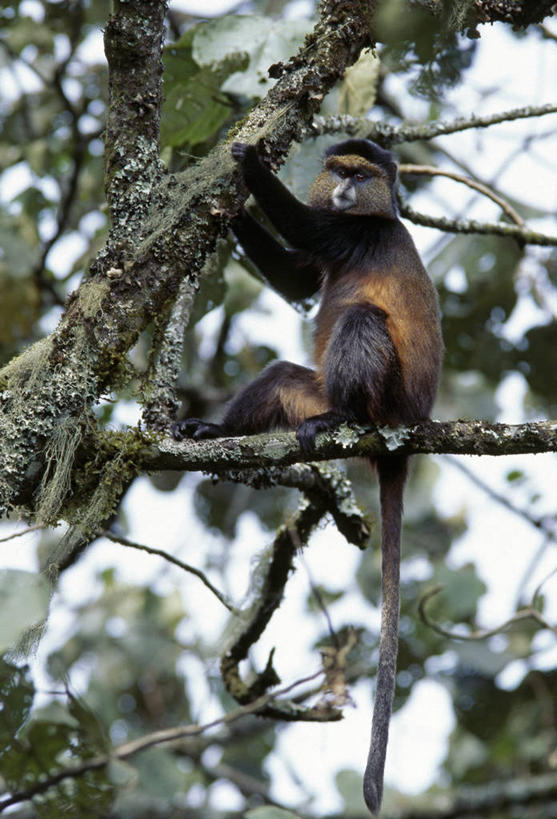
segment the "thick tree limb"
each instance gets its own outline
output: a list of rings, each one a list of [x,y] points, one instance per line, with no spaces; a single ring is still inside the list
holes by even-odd
[[[378,428],[368,431],[361,427],[351,427],[343,424],[335,431],[318,435],[316,448],[311,457],[314,462],[336,458],[363,457],[395,454],[442,453],[466,455],[509,455],[557,451],[557,421],[544,421],[513,425],[462,420],[453,422],[430,421],[408,427],[390,428]],[[201,470],[216,474],[235,468],[260,468],[274,466],[284,466],[307,460],[293,432],[277,432],[238,438],[224,438],[200,442],[188,441],[177,443],[169,438],[156,445],[148,445],[139,455],[141,466],[149,472],[168,469]]]

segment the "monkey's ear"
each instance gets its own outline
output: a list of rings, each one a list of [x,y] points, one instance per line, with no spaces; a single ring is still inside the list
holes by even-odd
[[[398,166],[396,162],[388,162],[385,167],[388,174],[391,185],[394,185],[397,176]]]

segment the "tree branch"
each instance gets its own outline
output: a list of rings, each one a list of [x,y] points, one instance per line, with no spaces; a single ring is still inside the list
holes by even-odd
[[[463,464],[460,460],[450,456],[446,459],[451,465],[465,475],[474,485],[478,487],[491,498],[509,511],[518,516],[545,534],[548,539],[552,541],[557,541],[557,522],[552,515],[536,516],[532,515],[527,509],[518,507],[513,504],[506,495],[498,492],[489,485],[478,475]]]
[[[167,552],[163,550],[134,542],[122,536],[117,535],[105,529],[98,529],[98,535],[118,544],[154,555],[161,557],[168,562],[173,564],[185,571],[199,578],[201,581],[227,609],[231,614],[238,615],[239,611],[232,604],[223,593],[218,590],[209,580],[203,572],[190,564],[184,562]]]
[[[550,631],[557,635],[557,627],[549,623],[533,605],[527,607],[520,610],[500,625],[490,629],[473,629],[466,633],[462,633],[444,628],[430,618],[426,610],[426,605],[432,597],[442,592],[443,586],[436,586],[421,597],[418,606],[420,616],[425,625],[437,633],[452,640],[467,641],[477,641],[484,640],[508,630],[513,625],[523,620],[531,619],[538,623],[541,627]]]
[[[68,779],[82,776],[88,772],[104,768],[114,759],[126,759],[142,751],[159,745],[177,741],[190,737],[197,736],[218,725],[229,724],[247,715],[261,713],[270,703],[278,698],[290,693],[294,688],[311,681],[324,672],[320,670],[312,675],[301,679],[270,694],[266,694],[248,705],[241,706],[209,723],[201,725],[190,725],[160,730],[114,748],[111,753],[90,759],[80,765],[64,768],[56,774],[51,775],[29,788],[13,793],[7,798],[0,800],[0,813],[10,806],[29,800]]]
[[[272,666],[273,652],[271,652],[265,669],[257,675],[255,681],[248,686],[240,676],[239,665],[247,657],[249,649],[257,642],[282,600],[285,586],[293,569],[293,559],[295,554],[307,541],[312,531],[318,524],[327,510],[324,506],[305,502],[293,519],[280,528],[272,545],[260,558],[260,564],[252,574],[257,587],[251,590],[253,599],[238,622],[232,643],[227,648],[221,659],[221,674],[227,690],[241,705],[252,702],[271,686],[281,681]],[[264,716],[287,721],[328,721],[341,719],[342,713],[337,709],[320,705],[307,708],[288,702],[284,704],[273,702],[260,712]]]
[[[269,468],[257,470],[231,470],[220,475],[221,480],[229,480],[247,485],[257,489],[264,489],[279,485],[299,489],[312,502],[319,506],[326,508],[333,518],[338,529],[348,541],[361,549],[365,549],[371,532],[370,524],[366,519],[353,494],[351,484],[343,470],[332,464],[303,464],[282,468]]]
[[[226,141],[186,172],[163,178],[158,153],[158,123],[160,115],[162,68],[160,57],[166,4],[157,0],[138,0],[132,4],[121,2],[107,24],[105,40],[109,69],[109,107],[106,190],[113,224],[109,240],[96,259],[53,335],[30,348],[2,371],[0,402],[0,461],[5,466],[0,477],[0,515],[17,505],[31,504],[44,450],[52,448],[59,433],[60,420],[81,430],[90,405],[121,376],[127,351],[154,316],[164,314],[186,272],[193,281],[246,194]],[[355,5],[352,0],[323,0],[317,25],[298,56],[280,68],[281,77],[263,101],[250,114],[234,137],[251,142],[264,140],[269,161],[282,157],[293,139],[299,138],[324,96],[370,41],[369,19],[375,0]],[[80,435],[66,458],[71,467]],[[58,506],[50,510],[52,520],[57,516],[63,497]]]
[[[557,421],[542,421],[514,425],[473,420],[469,421],[460,420],[452,422],[428,421],[408,427],[391,428],[385,427],[368,430],[343,424],[333,432],[318,434],[316,447],[311,456],[312,462],[336,458],[363,457],[397,454],[411,455],[419,453],[473,455],[510,455],[557,451]],[[294,432],[278,432],[235,438],[215,439],[201,442],[189,441],[178,443],[168,438],[154,445],[151,440],[145,439],[146,446],[139,454],[140,465],[147,471],[172,470],[200,470],[218,474],[234,468],[238,469],[283,466],[306,461],[308,457],[301,451]]]
[[[515,224],[522,228],[525,228],[525,222],[512,206],[485,184],[476,181],[464,175],[434,167],[421,165],[409,164],[401,164],[399,167],[399,174],[438,176],[448,178],[463,184],[487,197],[500,207]]]
[[[466,130],[490,127],[490,126],[519,119],[544,116],[548,114],[557,113],[557,103],[548,103],[543,105],[521,107],[489,115],[479,116],[461,117],[449,122],[439,121],[426,124],[413,126],[409,125],[391,126],[392,132],[391,144],[428,139],[439,136],[451,134]]]
[[[489,127],[493,125],[520,119],[543,116],[557,112],[557,104],[548,103],[543,105],[522,107],[489,115],[479,116],[460,117],[450,122],[436,121],[418,125],[392,124],[381,121],[370,122],[367,118],[342,115],[326,117],[315,116],[312,123],[312,136],[343,132],[353,135],[363,136],[390,146],[404,142],[429,140],[439,136],[451,134],[466,130]]]
[[[491,223],[466,220],[451,219],[444,217],[436,217],[416,211],[406,202],[401,202],[400,207],[401,215],[416,224],[428,227],[436,228],[440,230],[453,233],[478,234],[489,234],[512,238],[523,244],[530,244],[542,246],[557,246],[557,236],[550,236],[516,225],[512,225],[501,222]]]

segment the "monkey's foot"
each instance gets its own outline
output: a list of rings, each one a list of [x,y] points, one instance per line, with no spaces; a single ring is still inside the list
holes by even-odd
[[[172,425],[171,430],[172,436],[178,441],[188,438],[198,440],[222,437],[226,434],[221,425],[206,422],[200,419],[194,418],[187,418]]]
[[[325,413],[307,418],[296,428],[296,436],[303,452],[308,453],[312,451],[315,447],[315,441],[316,435],[320,432],[324,432],[336,427],[341,423],[346,420],[346,416],[336,411],[332,410]]]

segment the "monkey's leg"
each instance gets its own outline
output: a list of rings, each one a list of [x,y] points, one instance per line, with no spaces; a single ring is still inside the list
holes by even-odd
[[[306,417],[326,411],[326,401],[316,373],[310,369],[288,362],[277,362],[270,365],[249,385],[232,399],[220,424],[209,424],[199,419],[186,419],[173,426],[173,435],[177,438],[190,437],[196,439],[211,438],[232,435],[242,435],[259,433],[275,428],[296,428]]]
[[[319,290],[321,270],[309,260],[303,252],[285,248],[260,224],[244,209],[231,224],[232,229],[249,258],[259,269],[270,285],[288,300],[299,301],[310,297]]]
[[[326,395],[331,409],[326,413],[307,419],[297,430],[297,436],[303,449],[309,450],[313,447],[316,434],[338,425],[342,421],[366,423],[373,421],[381,423],[397,423],[405,402],[400,364],[396,350],[386,326],[386,313],[369,302],[350,306],[336,322],[324,355],[323,365]]]

